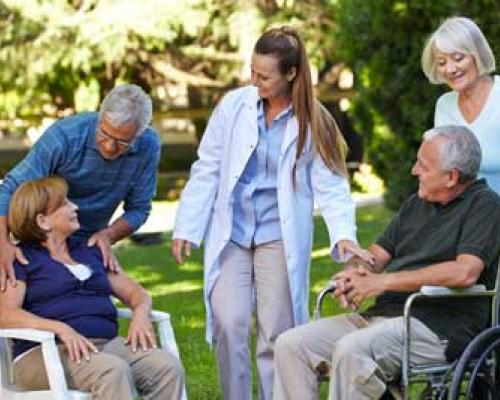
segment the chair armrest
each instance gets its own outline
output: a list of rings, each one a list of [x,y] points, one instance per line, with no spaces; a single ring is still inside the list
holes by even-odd
[[[0,337],[15,339],[22,339],[41,343],[41,348],[46,371],[50,389],[56,399],[68,399],[68,389],[64,372],[61,362],[57,346],[55,342],[55,335],[53,332],[31,329],[0,329]]]
[[[26,329],[0,329],[0,337],[15,339],[19,339],[37,342],[40,343],[55,339],[55,333],[48,331],[39,330],[24,328]]]
[[[152,310],[150,314],[150,319],[154,322],[159,323],[166,320],[170,320],[170,314],[160,311]],[[133,315],[133,311],[131,309],[125,308],[117,308],[117,314],[119,318],[130,319],[131,319]]]
[[[420,290],[421,294],[427,297],[431,297],[435,296],[440,297],[452,297],[469,296],[473,296],[485,294],[489,294],[485,286],[486,285],[474,285],[469,287],[463,288],[450,288],[442,286],[422,286]]]
[[[118,318],[129,319],[131,319],[133,315],[133,313],[131,309],[125,308],[117,308],[117,314]]]

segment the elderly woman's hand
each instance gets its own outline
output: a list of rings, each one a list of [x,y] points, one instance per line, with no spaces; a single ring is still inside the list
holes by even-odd
[[[71,360],[79,364],[84,359],[89,362],[90,359],[90,353],[98,353],[97,347],[89,340],[75,331],[75,330],[66,324],[62,323],[59,323],[59,327],[54,330],[57,336],[66,347],[68,351],[69,356]]]
[[[143,351],[147,351],[150,348],[157,348],[156,336],[152,324],[148,315],[138,312],[134,312],[133,316],[130,323],[127,337],[125,341],[125,345],[130,345],[133,352],[136,352],[139,346]]]

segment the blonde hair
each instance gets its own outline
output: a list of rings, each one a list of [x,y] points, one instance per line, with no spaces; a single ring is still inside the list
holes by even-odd
[[[443,22],[437,29],[427,40],[422,54],[421,63],[423,71],[431,83],[437,84],[445,82],[443,78],[439,72],[437,66],[436,49],[445,53],[451,53],[458,52],[472,55],[474,59],[480,76],[494,71],[496,67],[493,53],[485,37],[480,29],[475,22],[468,18],[464,17],[450,17]]]
[[[333,118],[319,103],[314,96],[308,57],[302,39],[296,30],[287,26],[267,30],[257,41],[254,48],[255,54],[275,56],[278,60],[280,73],[284,75],[294,68],[296,69],[296,75],[291,83],[291,95],[293,112],[298,122],[298,136],[296,154],[296,161],[300,156],[307,140],[308,128],[310,124],[313,145],[321,156],[326,166],[335,173],[343,173],[345,166],[343,140],[339,138],[339,130]],[[296,163],[291,174],[295,185],[295,177]]]
[[[23,242],[32,243],[41,243],[47,239],[47,232],[40,227],[37,222],[37,215],[42,214],[46,215],[52,212],[62,205],[66,199],[68,187],[66,182],[62,178],[54,176],[44,178],[25,182],[18,187],[11,198],[8,217],[8,227],[15,238]]]

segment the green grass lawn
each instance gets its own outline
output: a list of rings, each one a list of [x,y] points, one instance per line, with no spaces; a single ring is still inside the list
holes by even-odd
[[[194,400],[203,399],[217,400],[221,398],[214,356],[205,341],[205,316],[202,291],[203,279],[202,250],[196,250],[182,267],[177,266],[170,253],[171,246],[170,235],[168,233],[165,242],[160,245],[140,247],[127,242],[117,248],[117,254],[121,263],[127,272],[141,283],[152,295],[155,309],[166,311],[170,313],[186,374],[186,383],[189,398]],[[310,310],[312,311],[315,298],[333,273],[341,267],[331,261],[328,250],[329,244],[327,232],[322,219],[318,216],[315,220],[315,234],[310,279]],[[368,206],[359,209],[357,217],[358,225],[358,239],[363,246],[368,246],[387,224],[392,214],[381,206]],[[334,302],[330,302],[325,308],[325,314],[332,314],[341,312]],[[255,377],[254,379],[254,392],[256,393]]]

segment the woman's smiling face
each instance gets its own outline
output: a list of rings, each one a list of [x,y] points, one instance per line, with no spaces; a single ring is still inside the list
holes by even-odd
[[[451,89],[460,92],[466,90],[472,86],[479,77],[477,66],[473,55],[460,52],[446,53],[439,50],[435,50],[435,55],[437,63],[437,69],[442,78]]]
[[[252,57],[251,66],[252,84],[257,87],[259,96],[265,99],[272,99],[278,97],[289,95],[291,88],[291,82],[295,76],[295,69],[286,74],[281,74],[279,67],[279,59],[273,55],[266,55],[254,53]]]

